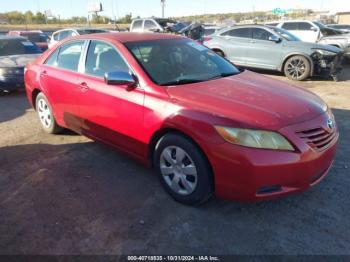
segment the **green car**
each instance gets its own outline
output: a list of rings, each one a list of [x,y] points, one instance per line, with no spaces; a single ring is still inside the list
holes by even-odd
[[[298,38],[284,29],[271,26],[255,25],[246,25],[244,26],[236,26],[223,29],[213,35],[205,38],[204,44],[211,49],[232,62],[237,65],[243,67],[272,70],[283,72],[289,79],[301,81],[316,75],[331,77],[336,80],[343,54],[342,50],[334,46],[303,42]]]

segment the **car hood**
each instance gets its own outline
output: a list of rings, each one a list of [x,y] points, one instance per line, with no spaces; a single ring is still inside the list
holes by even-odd
[[[289,125],[310,120],[315,118],[326,111],[327,106],[318,96],[301,88],[296,87],[286,83],[248,71],[245,71],[240,74],[215,80],[192,84],[170,87],[168,89],[168,94],[176,103],[181,104],[185,107],[205,112],[241,123],[243,127],[259,128],[271,130],[278,130]]]
[[[286,45],[290,47],[299,47],[305,49],[305,48],[310,49],[320,49],[329,51],[337,53],[342,51],[338,48],[334,46],[322,44],[312,43],[308,42],[296,41],[288,41]]]
[[[335,35],[325,36],[321,37],[324,39],[350,39],[350,33],[345,33],[343,34]]]
[[[23,67],[27,64],[31,62],[37,58],[40,54],[27,54],[23,55],[18,55],[4,56],[0,56],[0,67]]]

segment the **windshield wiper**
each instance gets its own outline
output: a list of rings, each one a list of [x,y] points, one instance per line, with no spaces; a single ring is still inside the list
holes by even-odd
[[[163,83],[159,84],[162,86],[171,85],[178,85],[185,84],[196,83],[204,81],[205,80],[195,79],[178,79],[180,80],[176,80]]]
[[[236,74],[238,73],[232,72],[228,73],[222,73],[218,75],[216,75],[206,80],[214,80],[219,78],[231,76]]]

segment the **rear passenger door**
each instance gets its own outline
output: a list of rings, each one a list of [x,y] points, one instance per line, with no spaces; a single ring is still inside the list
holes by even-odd
[[[279,67],[281,59],[282,53],[282,43],[280,42],[277,43],[268,39],[274,35],[268,31],[263,28],[256,27],[252,27],[252,40],[248,45],[247,50],[248,48],[246,62],[247,60],[247,66],[266,69],[271,69],[275,70]]]
[[[251,38],[251,29],[249,28],[239,28],[235,29],[232,29],[222,33],[221,35],[222,41],[224,41],[223,45],[225,48],[224,52],[228,59],[234,63],[238,65],[246,65],[247,63],[247,57],[248,45],[252,39]]]
[[[59,122],[59,124],[63,125],[80,133],[81,121],[79,114],[78,96],[80,95],[79,78],[79,68],[81,56],[85,41],[81,40],[76,41],[70,41],[54,51],[45,62],[40,73],[40,83],[53,108],[54,113],[56,118]]]
[[[82,132],[86,135],[92,137],[121,148],[133,154],[139,154],[143,149],[143,145],[136,141],[140,141],[143,133],[143,113],[144,91],[140,86],[128,91],[126,85],[107,85],[104,80],[105,73],[118,71],[131,72],[131,69],[118,50],[114,45],[103,41],[91,40],[87,52],[83,74],[80,78],[80,84],[84,89],[79,95],[80,114],[83,119]]]

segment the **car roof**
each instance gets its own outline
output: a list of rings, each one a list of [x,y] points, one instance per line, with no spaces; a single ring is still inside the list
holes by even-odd
[[[286,22],[290,23],[294,23],[307,22],[314,22],[314,20],[287,20],[279,22],[282,23],[288,23]]]
[[[22,36],[12,35],[0,35],[0,40],[10,40],[17,39],[24,40],[28,41],[27,38],[21,37]]]
[[[239,28],[251,27],[262,28],[269,29],[272,27],[270,26],[259,24],[247,24],[245,25],[236,25],[228,27],[227,27],[224,29],[228,28],[232,29]]]
[[[115,40],[122,43],[132,42],[149,41],[155,40],[170,39],[184,39],[184,37],[171,34],[153,33],[147,33],[125,32],[119,32],[117,33],[100,33],[96,34],[84,35],[74,37],[74,39],[104,39]]]
[[[108,31],[108,30],[101,28],[84,27],[83,27],[78,27],[74,28],[65,28],[52,32],[55,33],[68,30],[103,30]]]
[[[10,30],[9,33],[21,33],[19,34],[25,33],[29,33],[27,34],[31,33],[29,34],[36,33],[44,33],[40,30]]]

